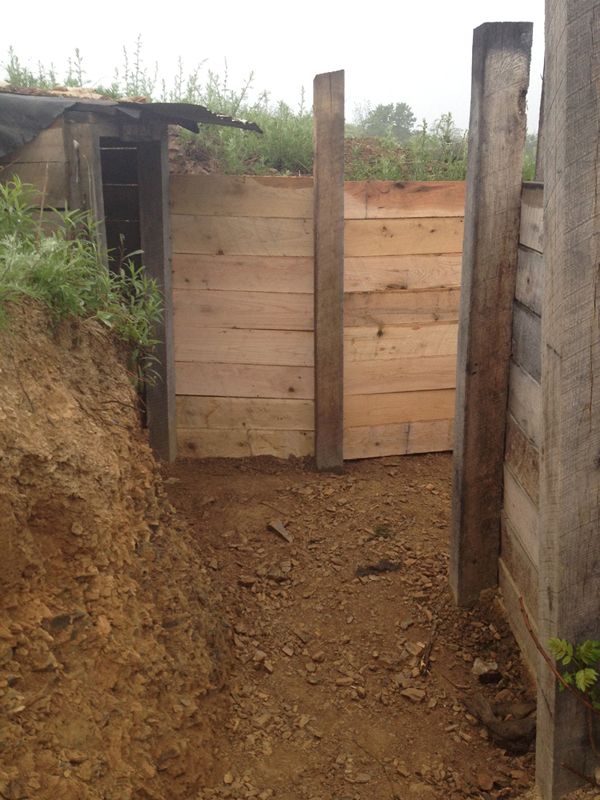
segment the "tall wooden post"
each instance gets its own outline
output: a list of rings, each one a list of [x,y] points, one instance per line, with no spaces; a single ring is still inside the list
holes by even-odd
[[[344,239],[344,71],[316,75],[314,82],[314,332],[315,350],[315,455],[317,470],[339,472],[343,471],[343,301]]]
[[[459,327],[453,471],[450,584],[457,604],[466,606],[476,604],[481,590],[497,584],[502,494],[502,472],[513,305],[515,285],[526,124],[525,102],[529,81],[529,69],[533,27],[531,23],[485,23],[474,31],[470,122]]]
[[[546,0],[546,24],[544,155],[544,275],[542,317],[542,430],[540,493],[539,633],[543,645],[552,636],[575,643],[600,638],[600,391],[600,318],[599,297],[600,231],[598,130],[600,123],[600,4],[599,0]],[[592,777],[598,764],[590,749],[585,709],[567,692],[558,692],[557,682],[540,658],[538,686],[537,783],[544,800],[560,797],[580,781],[561,766],[562,762]]]
[[[164,297],[164,314],[162,322],[156,325],[156,337],[160,342],[155,349],[159,362],[155,368],[159,375],[155,385],[147,387],[146,398],[148,417],[149,443],[156,455],[167,461],[174,461],[177,453],[175,395],[173,313],[169,189],[169,172],[167,126],[162,126],[157,139],[137,142],[141,246],[144,252],[143,259],[147,276],[156,280],[157,285]]]

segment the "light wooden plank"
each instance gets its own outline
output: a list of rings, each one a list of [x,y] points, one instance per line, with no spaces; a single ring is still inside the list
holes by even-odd
[[[543,232],[543,184],[533,184],[523,183],[520,234],[519,239],[521,244],[531,249],[539,252],[543,252],[543,244],[542,240]]]
[[[376,257],[346,258],[344,264],[345,292],[369,292],[396,289],[423,289],[460,286],[462,258],[460,253],[455,254],[394,256]]]
[[[516,299],[535,313],[541,316],[543,265],[543,255],[535,251],[526,249],[520,246],[519,248],[517,272],[515,295]]]
[[[213,428],[230,429],[300,430],[309,431],[314,430],[314,403],[310,400],[280,399],[266,399],[184,396],[177,396],[177,427],[184,429]]]
[[[539,505],[539,453],[517,423],[509,411],[507,418],[505,461],[536,507]]]
[[[44,208],[53,208],[64,209],[68,191],[67,173],[66,162],[20,163],[0,167],[0,181],[4,184],[14,180],[14,175],[18,176],[22,183],[38,188],[38,193],[33,193],[29,199],[29,203],[35,206],[41,204],[43,195]],[[42,192],[45,185],[45,193]]]
[[[510,522],[524,548],[527,552],[533,564],[537,567],[539,563],[539,511],[516,479],[509,467],[505,464],[504,472],[503,510]]]
[[[372,325],[383,326],[387,325],[416,324],[445,321],[456,321],[458,317],[460,291],[455,288],[438,290],[404,291],[393,291],[370,293],[346,293],[344,301],[344,321],[346,326],[357,327]]]
[[[501,557],[505,566],[527,606],[532,612],[532,621],[537,624],[538,598],[538,570],[531,560],[530,556],[524,548],[516,532],[507,516],[503,512],[502,517],[501,548]]]
[[[172,215],[172,246],[174,252],[213,255],[288,256],[313,257],[313,219],[260,218],[240,217],[219,217],[184,215]]]
[[[63,121],[60,117],[50,126],[41,132],[32,140],[16,150],[0,158],[0,171],[3,165],[12,164],[58,162],[64,162],[66,159],[63,135]]]
[[[313,258],[287,257],[253,257],[249,256],[235,257],[186,254],[174,254],[173,259],[173,288],[195,291],[203,290],[267,291],[272,292],[313,294],[314,289]]]
[[[344,361],[384,360],[418,356],[456,355],[457,348],[458,322],[443,322],[421,325],[348,327],[344,328]]]
[[[271,455],[279,458],[300,457],[312,455],[314,451],[314,433],[307,431],[273,430],[257,430],[191,429],[179,428],[178,433],[178,445],[182,457],[195,458],[224,457],[240,457],[266,455]]]
[[[471,105],[468,148],[469,160],[467,175],[458,354],[456,418],[452,502],[450,586],[457,604],[464,606],[477,604],[481,591],[497,584],[505,425],[513,304],[515,291],[524,150],[526,131],[525,99],[528,85],[532,37],[532,23],[484,23],[474,30]]]
[[[412,422],[454,418],[455,393],[453,389],[358,395],[347,395],[344,399],[344,429],[352,427],[379,426],[394,425]]]
[[[539,655],[536,647],[524,623],[519,602],[520,594],[505,565],[502,558],[499,558],[499,583],[502,594],[502,603],[505,613],[522,654],[524,662],[530,673],[531,677],[535,680]],[[533,630],[537,635],[537,628],[535,624],[535,611],[526,605],[526,610],[531,621]]]
[[[394,455],[405,455],[417,453],[448,451],[452,449],[453,439],[453,419],[428,421],[392,425],[356,427],[349,428],[344,431],[344,458],[348,460],[363,458],[370,458]]]
[[[344,384],[344,395],[359,395],[455,388],[456,379],[456,355],[445,356],[419,357],[382,361],[353,361],[345,363]]]
[[[512,359],[510,363],[509,384],[508,409],[524,433],[532,442],[535,447],[539,452],[541,440],[541,386]]]
[[[538,383],[541,378],[541,318],[515,300],[513,311],[512,344],[512,356]]]
[[[241,397],[314,399],[314,377],[312,368],[256,365],[202,364],[192,362],[175,362],[176,392],[180,395],[197,395],[211,397]]]
[[[345,186],[345,219],[384,219],[399,218],[464,216],[465,196],[465,183],[446,181],[405,182],[385,181],[346,181]]]
[[[171,213],[182,215],[297,218],[313,219],[313,177],[272,177],[215,175],[171,175]]]
[[[177,327],[229,328],[273,330],[313,330],[313,299],[311,295],[255,292],[215,291],[196,291],[174,290],[173,295],[175,322]]]
[[[258,364],[311,367],[314,363],[314,338],[311,331],[283,331],[234,329],[230,328],[209,328],[182,326],[175,324],[175,360],[180,361],[192,361],[208,363],[247,364]]]
[[[556,637],[575,643],[598,638],[600,567],[600,471],[599,467],[600,441],[600,346],[598,334],[598,277],[600,226],[598,199],[600,153],[598,148],[600,36],[600,12],[596,0],[548,0],[546,7],[544,158],[544,276],[542,318],[543,431],[540,478],[540,506],[542,525],[539,607],[540,641]],[[536,758],[537,785],[544,800],[564,795],[581,782],[560,765],[565,763],[592,777],[599,763],[589,744],[585,708],[558,690],[557,682],[549,669],[541,668],[538,689],[538,716]]]
[[[463,220],[459,217],[434,217],[426,218],[378,220],[347,220],[345,224],[345,257],[384,256],[426,254],[458,253],[462,251],[463,229]]]
[[[344,276],[344,71],[316,75],[314,82],[314,265],[315,389],[315,460],[318,471],[343,472],[343,372]]]

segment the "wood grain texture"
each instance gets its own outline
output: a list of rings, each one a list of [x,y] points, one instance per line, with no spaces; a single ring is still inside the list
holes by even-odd
[[[531,676],[534,681],[536,677],[539,654],[533,641],[524,624],[519,602],[520,591],[513,580],[502,558],[499,558],[499,584],[502,594],[502,603],[504,610]],[[525,604],[526,609],[534,631],[537,636],[537,628],[535,624],[535,609],[532,609]]]
[[[394,256],[377,257],[345,258],[344,267],[344,283],[346,292],[373,292],[398,289],[427,289],[460,286],[462,258],[460,253],[453,254]]]
[[[539,511],[516,479],[509,467],[504,465],[504,476],[503,512],[510,521],[521,543],[528,554],[533,564],[537,567],[539,563]]]
[[[502,515],[501,542],[501,557],[507,570],[516,586],[519,594],[524,600],[532,615],[532,622],[537,624],[538,596],[538,570],[520,541],[519,537],[505,513]]]
[[[175,323],[178,327],[229,328],[273,330],[299,330],[310,331],[313,327],[313,299],[311,295],[256,292],[214,291],[196,291],[174,290],[173,296]]]
[[[515,299],[541,317],[543,266],[543,255],[535,251],[528,250],[520,246],[519,249],[515,295]]]
[[[426,217],[463,217],[465,202],[465,183],[446,181],[405,182],[385,181],[345,181],[345,219],[380,219]]]
[[[177,427],[185,429],[213,428],[218,429],[246,429],[310,431],[314,429],[314,403],[310,400],[278,399],[264,399],[216,397],[177,396]]]
[[[173,254],[173,288],[192,291],[209,290],[255,291],[312,294],[314,290],[313,258],[287,257],[266,257],[244,256],[233,257],[186,254]]]
[[[15,174],[22,183],[30,185],[38,189],[38,193],[33,193],[28,201],[34,206],[42,204],[42,195],[44,187],[43,202],[45,208],[53,207],[59,209],[64,209],[68,193],[67,169],[65,161],[56,162],[22,163],[11,164],[4,166],[0,166],[0,182],[4,184],[14,180]]]
[[[456,322],[443,322],[423,325],[344,327],[344,361],[366,361],[398,359],[407,357],[424,356],[456,355],[458,327]]]
[[[450,583],[455,600],[463,607],[477,603],[481,590],[497,584],[505,423],[513,305],[515,289],[524,149],[526,130],[525,100],[529,81],[532,28],[531,23],[487,23],[474,30],[469,155],[466,188],[465,225],[458,350],[456,416],[453,470]]]
[[[281,177],[214,175],[172,175],[171,180],[171,214],[183,215],[250,217],[254,218],[267,217],[312,219],[313,215],[313,177]]]
[[[346,243],[344,222],[344,71],[338,71],[315,76],[313,109],[314,119],[314,258],[315,397],[315,460],[318,471],[343,472],[343,413],[344,375],[343,352],[344,300],[344,254]]]
[[[512,344],[512,356],[538,383],[541,378],[541,318],[515,300],[513,311]]]
[[[546,11],[544,163],[544,277],[542,316],[542,434],[540,488],[541,531],[539,617],[541,642],[556,636],[576,643],[597,638],[600,601],[600,469],[600,395],[597,388],[600,365],[599,314],[598,303],[600,246],[598,121],[600,117],[600,17],[598,3],[591,0],[548,0]],[[536,762],[538,788],[544,800],[561,796],[580,782],[559,765],[567,763],[585,774],[593,775],[598,763],[589,746],[584,708],[557,688],[557,682],[546,668],[539,675]]]
[[[176,317],[175,328],[175,360],[180,361],[192,361],[208,363],[257,364],[312,367],[314,363],[314,341],[312,331],[282,331],[195,327],[185,325],[179,326]]]
[[[32,140],[16,150],[0,158],[0,175],[3,165],[12,164],[58,162],[64,162],[66,159],[63,136],[63,120],[61,116],[46,129],[42,131]]]
[[[507,418],[505,455],[505,461],[536,507],[539,507],[539,452],[520,427],[509,411]]]
[[[448,356],[416,357],[384,361],[351,361],[345,363],[344,384],[344,392],[345,396],[357,394],[362,395],[425,390],[454,389],[456,381],[456,355]]]
[[[347,220],[345,224],[344,244],[346,257],[384,256],[428,254],[458,253],[462,251],[463,230],[464,226],[462,217],[433,218]]]
[[[539,451],[541,443],[541,386],[511,358],[509,380],[508,409],[526,436],[533,444],[535,448]]]
[[[314,248],[313,239],[313,219],[255,218],[236,216],[221,217],[216,216],[172,215],[172,246],[174,252],[213,255],[238,256],[242,255],[257,256],[283,256],[312,257]]]
[[[452,419],[454,414],[455,393],[453,389],[358,395],[347,395],[344,399],[344,428],[357,427],[366,427],[365,423],[375,427],[441,419]]]
[[[175,369],[177,395],[195,395],[211,397],[240,397],[314,399],[314,373],[313,368],[259,365],[215,364],[201,364],[193,362],[175,362]]]
[[[416,324],[447,321],[454,321],[458,319],[460,293],[457,288],[436,290],[346,293],[344,300],[344,324],[350,327],[358,327],[372,325],[383,326],[387,325]]]
[[[452,449],[453,439],[453,419],[449,419],[389,425],[347,428],[344,432],[344,459],[370,458],[394,455],[404,455],[418,453],[448,451]]]
[[[237,429],[193,429],[179,428],[177,433],[179,451],[183,457],[207,458],[212,457],[240,457],[268,455],[286,459],[292,455],[298,457],[312,455],[314,451],[314,435],[311,431],[266,430],[250,429],[245,431]]]
[[[535,183],[523,183],[520,234],[520,243],[525,246],[540,253],[544,251],[542,242],[543,228],[543,184]]]

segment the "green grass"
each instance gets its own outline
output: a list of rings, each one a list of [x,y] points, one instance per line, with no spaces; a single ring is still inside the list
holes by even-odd
[[[49,309],[56,322],[66,317],[77,319],[96,319],[132,348],[131,360],[138,381],[149,381],[155,376],[152,366],[156,359],[153,353],[155,324],[162,318],[162,299],[154,281],[147,279],[142,268],[137,268],[127,259],[112,273],[103,265],[94,225],[88,212],[54,212],[51,232],[44,232],[42,212],[30,202],[37,190],[21,183],[16,176],[12,182],[0,185],[0,325],[10,325],[9,301],[20,303],[25,298],[31,298]]]

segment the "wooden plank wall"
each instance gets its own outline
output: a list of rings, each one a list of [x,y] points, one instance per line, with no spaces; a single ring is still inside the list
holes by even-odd
[[[271,454],[281,456],[313,454],[314,394],[312,179],[173,175],[171,181],[174,319],[179,454],[195,457]],[[351,183],[345,185],[345,236],[344,455],[346,459],[451,449],[464,200],[464,183]]]
[[[499,563],[499,578],[510,623],[532,673],[536,673],[537,651],[523,623],[518,599],[522,596],[533,626],[537,628],[538,606],[539,531],[539,470],[541,431],[541,324],[543,200],[543,185],[538,182],[523,185],[520,237],[514,307],[504,466],[504,496],[501,537],[501,555]]]

